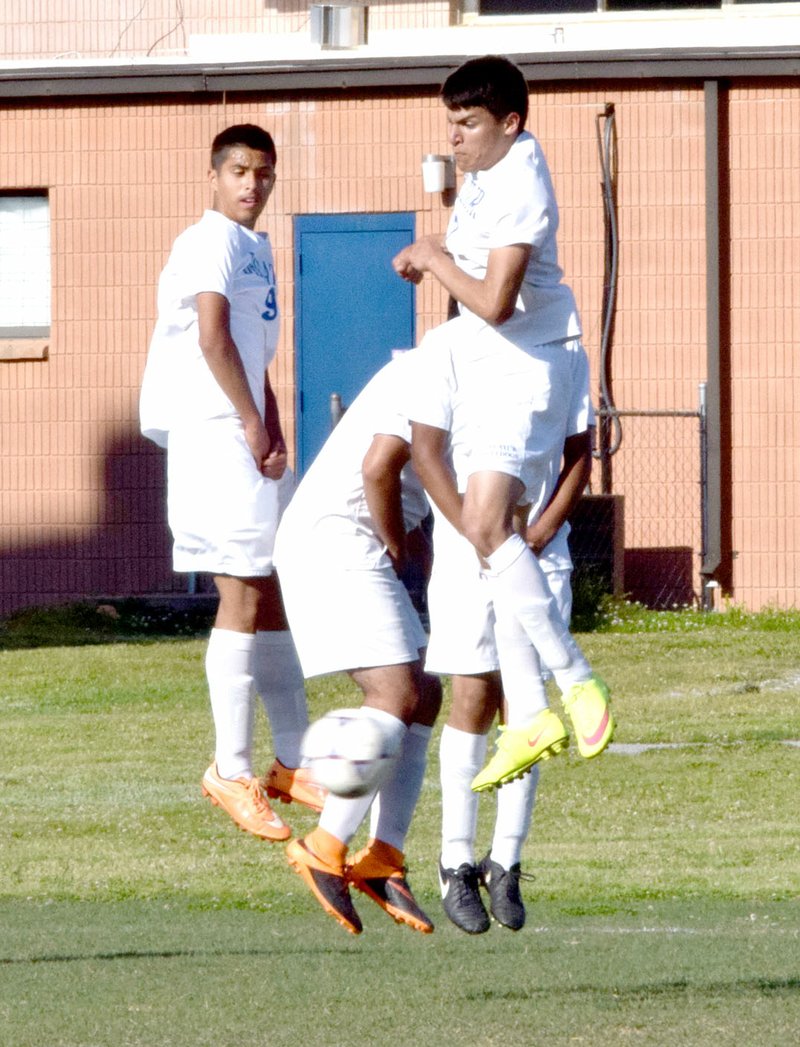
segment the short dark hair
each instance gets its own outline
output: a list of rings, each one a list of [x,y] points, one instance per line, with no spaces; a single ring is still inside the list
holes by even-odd
[[[213,141],[211,151],[211,165],[216,171],[223,164],[230,149],[234,146],[245,146],[251,149],[261,151],[272,156],[273,160],[277,159],[276,147],[272,136],[265,129],[253,124],[240,124],[228,127],[219,133]]]
[[[447,108],[452,110],[479,107],[486,108],[497,120],[502,119],[512,113],[517,113],[520,118],[520,131],[524,128],[528,113],[528,85],[521,70],[505,57],[489,55],[469,60],[447,77],[441,92],[441,98]]]

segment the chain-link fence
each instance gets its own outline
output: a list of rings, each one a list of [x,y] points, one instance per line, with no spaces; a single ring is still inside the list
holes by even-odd
[[[660,609],[701,604],[702,589],[700,571],[704,546],[705,450],[705,415],[701,388],[701,407],[692,411],[624,411],[600,412],[600,426],[613,426],[612,451],[601,463],[603,494],[586,496],[574,519],[572,545],[577,590],[589,584]]]

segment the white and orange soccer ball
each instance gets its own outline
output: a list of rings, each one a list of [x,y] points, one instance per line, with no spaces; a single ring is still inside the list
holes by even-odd
[[[303,761],[319,784],[338,796],[352,798],[364,795],[381,784],[388,777],[398,754],[380,723],[360,709],[339,709],[327,713],[308,727],[302,741]]]

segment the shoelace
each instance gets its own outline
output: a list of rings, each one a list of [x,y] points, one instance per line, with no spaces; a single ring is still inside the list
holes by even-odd
[[[517,885],[521,880],[530,882],[534,882],[536,878],[535,874],[525,872],[518,868],[513,868],[506,870],[500,865],[501,873],[496,879],[501,883],[505,880],[510,880]]]
[[[259,811],[266,814],[273,815],[273,811],[267,800],[260,783],[259,779],[254,777],[251,780],[248,786],[248,791],[250,792],[254,807]]]
[[[472,869],[462,874],[458,870],[453,877],[453,883],[457,890],[456,903],[461,904],[467,896],[468,897],[478,891],[479,887],[478,873],[476,869]]]

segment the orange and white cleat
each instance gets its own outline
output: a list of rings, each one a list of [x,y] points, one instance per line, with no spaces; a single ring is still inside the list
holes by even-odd
[[[286,841],[291,835],[291,830],[271,808],[264,793],[259,779],[255,777],[249,778],[225,779],[220,777],[215,764],[212,764],[204,774],[201,787],[203,795],[210,799],[212,803],[225,811],[239,828],[262,839],[273,842]]]
[[[262,785],[270,799],[277,799],[286,804],[294,802],[299,803],[318,813],[322,811],[327,794],[327,790],[317,783],[310,771],[306,768],[288,768],[276,758],[262,780]]]
[[[404,856],[399,850],[382,841],[372,838],[365,848],[356,854],[346,866],[346,874],[349,881],[358,890],[372,899],[394,920],[425,934],[433,932],[435,926],[418,904],[405,877]]]

